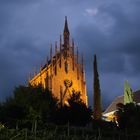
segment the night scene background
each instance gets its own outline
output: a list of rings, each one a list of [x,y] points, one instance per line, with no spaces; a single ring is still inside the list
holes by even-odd
[[[40,63],[44,64],[49,53],[50,47],[49,45],[51,41],[54,47],[54,42],[59,40],[59,36],[63,33],[64,21],[65,16],[67,16],[68,20],[71,37],[73,37],[76,43],[75,43],[79,48],[80,53],[84,52],[85,60],[87,86],[87,90],[89,99],[89,105],[92,105],[93,91],[92,89],[93,85],[93,54],[97,53],[98,69],[100,78],[100,82],[102,98],[104,108],[108,106],[115,97],[123,94],[124,80],[128,80],[131,85],[133,90],[135,91],[140,89],[140,34],[139,30],[140,26],[140,1],[138,0],[90,0],[18,0],[0,0],[0,100],[2,101],[12,94],[14,87],[23,84],[27,84],[29,73],[34,71],[36,65],[39,71]]]

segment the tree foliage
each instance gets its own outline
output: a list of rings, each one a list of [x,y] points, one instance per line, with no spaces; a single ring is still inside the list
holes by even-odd
[[[35,87],[30,86],[26,87],[24,86],[20,86],[15,88],[13,97],[8,98],[1,106],[0,113],[1,113],[0,117],[0,121],[1,121],[7,124],[8,126],[13,127],[16,123],[16,122],[20,120],[20,121],[27,120],[25,121],[39,120],[39,118],[42,122],[46,122],[51,120],[53,112],[57,109],[57,99],[53,97],[51,93],[47,90],[44,90],[41,86]]]
[[[88,108],[83,101],[82,101],[80,92],[77,92],[73,91],[68,100],[68,105],[65,105],[58,109],[57,114],[57,118],[56,123],[59,124],[59,123],[64,124],[70,123],[72,125],[80,126],[84,126],[90,122],[91,121],[91,117],[92,111],[90,107]]]
[[[0,104],[0,121],[4,124],[9,127],[16,127],[17,123],[21,122],[21,123],[26,125],[26,127],[30,125],[31,128],[32,126],[35,121],[38,121],[40,126],[43,124],[47,123],[66,124],[69,122],[73,125],[85,125],[90,121],[91,117],[91,109],[89,108],[82,102],[80,93],[78,92],[73,92],[68,100],[69,105],[65,105],[61,107],[60,107],[58,103],[58,99],[54,97],[50,91],[44,89],[40,86],[36,87],[28,86],[20,86],[15,88],[13,96],[7,99],[4,103]]]
[[[69,113],[70,111],[69,115],[69,119],[71,123],[79,125],[85,125],[89,122],[91,121],[91,116],[92,112],[91,108],[88,108],[85,103],[82,102],[84,101],[82,101],[80,92],[73,92],[69,99],[68,98],[69,108]]]
[[[118,104],[117,107],[118,110],[115,112],[116,118],[117,116],[117,121],[119,125],[120,128],[123,129],[132,130],[130,131],[134,130],[135,131],[140,129],[140,120],[139,122],[140,116],[140,106],[137,105],[133,103],[130,103],[125,105],[121,104]]]

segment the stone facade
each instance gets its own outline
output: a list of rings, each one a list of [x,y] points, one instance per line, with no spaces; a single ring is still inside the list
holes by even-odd
[[[40,71],[37,75],[36,71],[34,71],[34,77],[32,78],[30,78],[29,82],[32,86],[36,86],[40,84],[45,88],[47,88],[52,92],[54,96],[63,101],[63,103],[67,103],[67,100],[72,92],[72,90],[79,91],[81,94],[81,98],[86,105],[88,105],[87,95],[86,88],[86,84],[84,66],[84,60],[82,55],[82,57],[81,64],[79,61],[80,55],[79,57],[78,48],[76,48],[76,54],[75,51],[75,47],[73,39],[71,44],[69,37],[70,37],[70,35],[67,22],[67,18],[66,17],[65,22],[63,37],[63,44],[61,36],[60,37],[59,51],[58,52],[57,41],[55,44],[55,54],[53,57],[52,50],[52,44],[50,47],[50,60],[47,59],[47,60],[46,64],[42,67],[41,65],[40,67]]]

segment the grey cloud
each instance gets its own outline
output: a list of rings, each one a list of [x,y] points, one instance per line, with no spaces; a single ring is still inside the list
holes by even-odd
[[[140,61],[140,35],[139,30],[140,26],[139,22],[140,22],[139,14],[138,13],[139,9],[138,5],[134,4],[136,1],[127,2],[123,2],[117,1],[117,3],[113,3],[105,5],[102,5],[98,7],[99,10],[98,17],[93,16],[94,20],[100,17],[104,20],[104,15],[113,19],[113,26],[111,26],[109,30],[109,34],[105,34],[105,32],[101,31],[99,26],[96,24],[89,24],[83,23],[84,25],[77,26],[76,37],[80,45],[84,51],[85,54],[87,54],[88,58],[86,61],[87,73],[87,78],[90,82],[88,84],[88,90],[91,91],[92,89],[90,85],[92,80],[90,75],[93,69],[91,63],[93,54],[97,53],[98,58],[99,72],[102,76],[101,77],[101,81],[104,81],[102,85],[103,100],[104,104],[107,104],[106,101],[112,101],[115,96],[123,94],[123,83],[127,78],[130,82],[136,82],[133,84],[134,90],[139,89],[138,82],[139,84]],[[112,82],[113,86],[109,86]],[[125,7],[121,4],[126,4]],[[109,95],[107,100],[106,95]],[[127,7],[130,9],[126,9]]]
[[[59,39],[59,35],[63,30],[64,15],[68,16],[71,35],[74,36],[76,43],[79,47],[81,53],[83,50],[85,57],[87,86],[89,96],[90,106],[92,103],[92,75],[93,65],[92,67],[93,53],[97,54],[101,85],[101,89],[103,97],[103,103],[105,106],[118,95],[123,94],[123,85],[124,79],[128,79],[134,88],[134,89],[138,89],[140,65],[140,48],[140,34],[138,29],[140,28],[139,8],[140,2],[136,0],[113,1],[109,0],[104,1],[92,0],[87,1],[75,0],[70,1],[62,0],[58,1],[54,0],[43,0],[39,1],[35,0],[1,0],[0,3],[0,71],[0,86],[0,97],[4,98],[12,93],[14,86],[25,82],[28,76],[29,72],[33,71],[33,68],[36,64],[39,68],[40,63],[45,61],[46,55],[49,55],[49,43]],[[84,16],[83,14],[87,8],[98,8],[98,14],[92,17]]]
[[[15,5],[20,4],[34,3],[38,1],[36,0],[1,0],[0,3],[1,4],[7,4],[5,5],[10,4],[17,4]]]

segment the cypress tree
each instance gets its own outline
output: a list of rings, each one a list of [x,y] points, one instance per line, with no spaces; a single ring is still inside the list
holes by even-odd
[[[94,107],[93,113],[94,111],[93,115],[95,120],[100,120],[102,115],[101,100],[101,93],[100,88],[99,77],[98,73],[97,66],[96,53],[94,56],[94,60],[93,64],[94,68],[93,67],[94,71],[94,94],[93,92],[94,96],[93,98],[94,103],[93,107]]]

